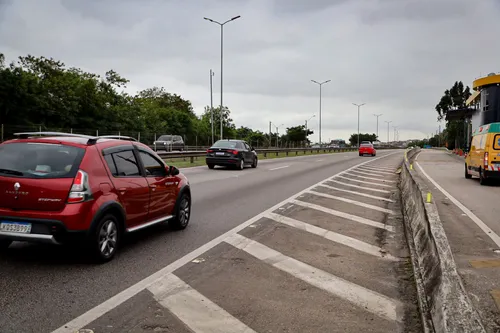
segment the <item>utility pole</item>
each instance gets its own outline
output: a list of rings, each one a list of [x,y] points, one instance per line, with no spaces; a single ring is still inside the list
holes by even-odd
[[[358,117],[357,134],[357,143],[358,149],[360,146],[360,128],[359,130],[360,124],[360,110],[361,106],[365,105],[366,103],[359,104],[353,103],[352,104],[356,106],[357,106],[358,112]]]
[[[214,73],[211,68],[210,71],[210,100],[211,126],[212,146],[214,143],[214,126],[213,107],[213,82],[212,78],[214,75]]]
[[[272,145],[272,123],[270,120],[269,125],[269,147],[273,146]]]
[[[387,143],[391,142],[390,141],[390,123],[392,123],[392,121],[385,121],[387,124]]]
[[[332,80],[327,80],[323,82],[320,83],[320,82],[314,80],[310,80],[314,83],[318,84],[320,89],[319,102],[319,144],[321,148],[322,139],[321,141],[322,122],[322,85],[327,83],[331,81]]]
[[[384,114],[372,114],[376,117],[377,121],[377,125],[376,129],[377,139],[378,140],[380,141],[379,136],[379,117],[383,115]]]

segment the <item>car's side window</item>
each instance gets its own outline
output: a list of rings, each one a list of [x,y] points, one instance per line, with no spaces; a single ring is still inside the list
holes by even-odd
[[[238,149],[245,149],[245,145],[244,147],[243,143],[239,142],[237,142],[236,147]]]
[[[250,151],[250,147],[245,141],[244,143],[245,149],[248,149],[246,150]]]
[[[139,151],[139,154],[143,164],[146,172],[146,176],[155,177],[166,177],[167,174],[165,166],[163,164],[150,154],[144,151]]]
[[[128,150],[105,155],[105,159],[113,175],[117,177],[133,177],[141,175],[139,167],[136,159],[134,154],[132,150]]]

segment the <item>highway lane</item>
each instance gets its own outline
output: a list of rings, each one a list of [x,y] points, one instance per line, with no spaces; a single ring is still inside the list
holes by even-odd
[[[56,328],[183,256],[257,214],[307,187],[370,158],[358,157],[357,153],[336,153],[327,155],[260,161],[258,169],[232,170],[209,170],[205,168],[194,168],[182,170],[190,179],[193,191],[193,213],[190,226],[184,232],[171,232],[162,227],[146,230],[129,238],[119,256],[109,264],[96,266],[87,262],[83,254],[58,247],[35,245],[15,244],[4,254],[0,255],[0,327],[0,332],[45,332]],[[380,157],[391,152],[380,152]]]

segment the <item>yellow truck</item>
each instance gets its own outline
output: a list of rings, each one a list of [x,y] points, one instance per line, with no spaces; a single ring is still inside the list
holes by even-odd
[[[478,177],[482,186],[488,183],[490,179],[500,179],[500,122],[481,125],[473,132],[469,151],[465,160],[465,178],[469,179],[473,176]]]

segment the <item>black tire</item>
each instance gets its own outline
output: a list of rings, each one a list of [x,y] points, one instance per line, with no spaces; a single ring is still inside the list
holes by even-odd
[[[214,169],[215,165],[213,164],[207,164],[207,165],[209,169]]]
[[[258,159],[259,158],[255,157],[253,163],[252,164],[252,168],[256,168],[258,163]]]
[[[169,221],[169,225],[172,229],[177,230],[183,230],[188,226],[191,215],[191,198],[189,194],[183,193],[180,197],[176,203],[175,210],[175,214],[173,219]]]
[[[467,164],[465,164],[465,178],[467,179],[471,179],[472,177],[473,176],[469,174],[467,170],[468,166],[467,168]]]
[[[239,170],[243,170],[245,165],[244,160],[245,159],[241,158],[237,166],[238,171]]]
[[[487,185],[488,183],[488,179],[487,179],[483,176],[483,172],[481,168],[479,174],[479,181],[480,185]]]
[[[364,155],[360,153],[359,155],[360,157]]]
[[[90,245],[95,260],[101,263],[110,262],[115,256],[119,247],[121,239],[121,232],[120,225],[117,218],[111,214],[107,214],[100,220],[94,232],[91,236]]]
[[[6,239],[0,239],[0,251],[5,250],[12,244],[12,240]]]

